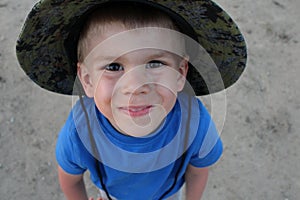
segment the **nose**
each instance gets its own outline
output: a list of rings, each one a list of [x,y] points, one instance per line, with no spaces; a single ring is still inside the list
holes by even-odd
[[[151,88],[151,84],[149,74],[148,75],[144,67],[139,67],[141,66],[137,67],[136,67],[125,73],[122,77],[120,81],[120,85],[122,93],[126,95],[130,95],[135,94],[133,95],[142,94],[146,94],[150,92]]]

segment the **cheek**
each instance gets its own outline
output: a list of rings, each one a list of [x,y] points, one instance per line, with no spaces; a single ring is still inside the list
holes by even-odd
[[[173,93],[175,92],[169,89],[171,88],[167,88],[162,86],[157,86],[157,93],[158,91],[160,98],[161,96],[162,104],[162,105],[168,114],[171,111],[175,104],[177,97],[177,93]]]
[[[168,71],[168,73],[163,73],[158,77],[157,77],[155,81],[162,89],[160,89],[164,94],[171,93],[168,95],[176,95],[178,91],[178,81],[177,77],[179,73],[173,70],[174,71]]]
[[[97,87],[96,87],[94,95],[94,99],[98,109],[105,115],[110,109],[111,111],[111,101],[113,93],[114,87],[114,82],[109,80],[103,79],[99,81],[98,82]]]

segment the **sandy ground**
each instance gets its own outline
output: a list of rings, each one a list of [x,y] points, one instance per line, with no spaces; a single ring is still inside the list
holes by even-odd
[[[221,160],[212,167],[208,184],[203,199],[208,200],[296,200],[300,199],[300,137],[299,132],[300,107],[299,82],[300,68],[300,23],[299,0],[261,0],[257,1],[247,0],[217,0],[216,2],[226,9],[239,25],[246,38],[249,49],[249,57],[247,69],[238,83],[227,91],[227,112],[226,119],[222,134],[225,150]],[[57,179],[54,151],[57,134],[67,116],[72,104],[71,98],[47,92],[34,84],[28,79],[18,65],[15,54],[15,42],[25,17],[36,0],[0,0],[0,105],[0,200],[14,199],[35,200],[44,200],[63,199]],[[95,190],[88,181],[88,189],[91,194],[95,194]]]

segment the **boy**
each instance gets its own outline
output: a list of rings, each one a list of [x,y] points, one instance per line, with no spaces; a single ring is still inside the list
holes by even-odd
[[[59,178],[62,190],[68,199],[88,199],[82,176],[87,169],[91,172],[91,179],[100,190],[105,199],[179,199],[181,186],[186,183],[186,200],[200,199],[207,180],[209,166],[216,162],[222,154],[222,143],[207,111],[201,103],[193,95],[202,95],[221,90],[233,84],[241,74],[245,66],[246,56],[245,43],[237,28],[229,17],[214,3],[207,1],[81,1],[46,1],[38,3],[29,16],[27,24],[24,28],[17,45],[17,55],[22,67],[34,81],[48,90],[65,94],[79,93],[80,100],[74,107],[59,135],[56,150]],[[199,48],[190,48],[189,43],[182,33],[196,40],[201,40],[202,44],[215,64],[222,79],[222,86],[215,87],[217,81],[210,82],[211,76],[203,73],[191,59],[199,55]],[[77,74],[86,97],[82,98],[81,89],[76,86],[75,75]],[[191,84],[195,94],[190,93],[187,83]],[[217,30],[219,23],[223,23],[223,27]],[[182,17],[190,17],[188,21]]]

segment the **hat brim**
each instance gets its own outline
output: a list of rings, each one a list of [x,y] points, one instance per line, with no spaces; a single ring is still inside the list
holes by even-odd
[[[73,88],[77,73],[77,59],[76,55],[78,38],[80,30],[87,15],[90,11],[101,5],[111,1],[105,0],[63,1],[43,0],[36,4],[29,14],[26,20],[16,45],[17,58],[21,66],[27,75],[36,83],[44,89],[57,93],[70,95],[74,94]],[[184,33],[198,42],[209,54],[217,67],[223,82],[222,87],[215,87],[209,89],[206,82],[202,77],[196,67],[191,65],[187,77],[188,81],[197,96],[214,93],[229,87],[237,81],[246,67],[247,53],[245,40],[239,29],[231,17],[216,4],[214,2],[206,0],[195,1],[173,0],[132,0],[128,2],[138,2],[150,5],[160,9],[167,13],[177,24]]]

